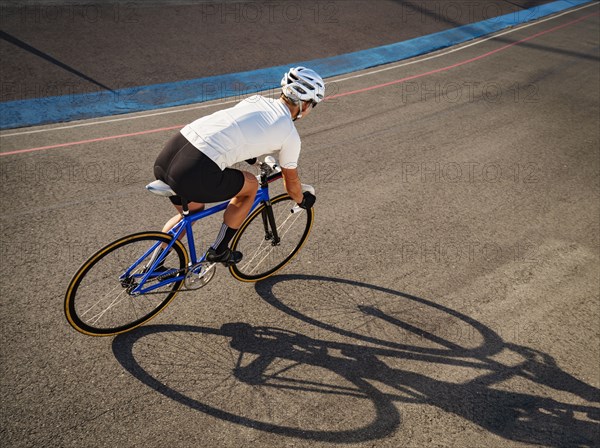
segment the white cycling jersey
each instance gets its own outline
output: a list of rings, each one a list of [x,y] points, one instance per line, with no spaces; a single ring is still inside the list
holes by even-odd
[[[293,122],[291,114],[287,106],[277,99],[269,99],[257,94],[242,101],[233,107],[216,112],[208,116],[199,119],[184,127],[180,132],[194,146],[216,163],[223,170],[237,163],[277,151],[280,166],[284,168],[297,168],[301,145],[300,138]]]

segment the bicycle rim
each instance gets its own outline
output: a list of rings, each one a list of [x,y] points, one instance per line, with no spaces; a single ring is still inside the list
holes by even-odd
[[[147,266],[151,265],[154,249],[162,243],[169,243],[173,238],[166,234],[155,232],[145,232],[124,237],[101,249],[83,264],[70,282],[65,298],[65,312],[68,322],[78,331],[87,335],[100,336],[114,335],[128,331],[150,320],[169,304],[182,285],[182,280],[170,282],[144,294],[134,295],[132,291],[139,283]],[[164,262],[164,266],[173,272],[182,271],[187,266],[188,258],[187,253],[181,242],[176,241]],[[156,275],[145,283],[144,287],[151,287],[166,279]],[[123,276],[136,262],[137,266],[127,276]]]
[[[230,271],[234,277],[241,281],[254,282],[267,278],[285,266],[296,254],[305,242],[311,229],[314,217],[313,210],[299,210],[294,213],[290,212],[296,204],[286,193],[272,199],[271,202],[275,223],[280,241],[275,246],[266,231],[264,222],[267,208],[264,204],[257,208],[245,221],[234,238],[231,247],[235,250],[242,252],[244,257],[240,263],[230,266]],[[268,230],[272,230],[268,224]]]

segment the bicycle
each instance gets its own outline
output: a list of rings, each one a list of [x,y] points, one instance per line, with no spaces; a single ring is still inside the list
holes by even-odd
[[[151,320],[171,302],[183,286],[189,290],[199,289],[209,283],[214,276],[217,263],[207,262],[205,252],[199,259],[196,252],[192,224],[199,220],[225,210],[230,201],[190,214],[187,200],[182,198],[182,220],[167,233],[150,231],[127,235],[103,247],[82,264],[69,283],[65,297],[64,309],[67,320],[74,329],[84,334],[94,336],[111,336],[129,331]],[[304,244],[311,230],[314,218],[313,209],[301,209],[286,192],[270,199],[269,184],[283,177],[275,158],[268,157],[259,164],[260,170],[258,192],[248,216],[232,239],[231,250],[241,250],[245,257],[240,263],[227,266],[230,272],[238,281],[255,282],[268,278],[288,264]],[[167,197],[177,194],[163,181],[154,181],[146,186],[147,191]],[[186,232],[188,250],[179,238]],[[315,192],[312,187],[303,184],[303,189]]]

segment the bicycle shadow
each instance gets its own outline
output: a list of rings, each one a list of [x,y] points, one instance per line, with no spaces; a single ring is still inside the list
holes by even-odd
[[[352,339],[350,343],[311,337],[290,330],[239,323],[227,323],[218,328],[169,325],[143,327],[131,333],[118,336],[113,343],[114,355],[124,368],[143,383],[164,395],[191,408],[223,420],[280,435],[324,442],[353,443],[384,438],[396,432],[402,423],[398,404],[406,403],[431,405],[469,420],[483,428],[506,439],[549,446],[593,446],[598,443],[599,408],[565,403],[546,397],[495,389],[491,386],[512,377],[521,377],[557,390],[566,391],[592,402],[599,402],[598,389],[584,383],[560,369],[551,356],[517,344],[505,343],[497,333],[474,319],[430,301],[391,290],[348,280],[305,276],[281,276],[256,285],[256,290],[266,302],[294,318]],[[395,342],[337,327],[306,315],[286,305],[274,292],[276,285],[295,280],[325,282],[340,286],[369,289],[445,313],[470,325],[480,333],[484,341],[476,347],[463,347],[450,339],[386,313],[376,306],[359,304],[361,314],[398,327],[440,347],[436,348]],[[327,400],[330,405],[342,400],[356,407],[351,428],[340,429],[335,423],[328,429],[275,421],[270,411],[260,414],[260,396],[267,396],[266,409],[274,404],[269,398],[283,397],[284,406],[293,395],[295,399],[309,403],[317,395]],[[415,360],[432,365],[467,368],[480,375],[470,381],[458,384],[435,378],[390,364],[390,360]],[[180,344],[195,359],[201,357],[203,370],[194,369],[195,374],[180,374],[183,364],[153,360],[173,347],[183,354]],[[490,358],[504,349],[520,355],[522,362],[516,365],[506,365]],[[335,378],[302,373],[302,368],[330,372]],[[249,394],[253,404],[243,409],[244,394]],[[371,409],[367,419],[362,417],[362,409]],[[202,387],[203,378],[211,378],[206,386]],[[222,396],[226,390],[235,391],[228,396]],[[147,357],[142,353],[145,346],[148,350]],[[364,400],[371,402],[371,407],[365,406]]]

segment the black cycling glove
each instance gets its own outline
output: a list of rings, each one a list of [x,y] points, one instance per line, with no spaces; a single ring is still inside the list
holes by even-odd
[[[303,199],[301,203],[297,205],[304,209],[308,209],[312,208],[316,201],[316,196],[311,193],[307,191],[303,193]]]

